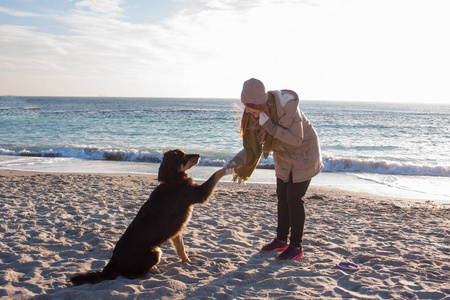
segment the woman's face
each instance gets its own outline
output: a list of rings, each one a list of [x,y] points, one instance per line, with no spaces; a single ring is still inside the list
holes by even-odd
[[[245,107],[245,111],[248,113],[252,114],[254,117],[254,118],[258,119],[259,117],[260,111],[257,109],[252,108],[247,106],[246,104]]]

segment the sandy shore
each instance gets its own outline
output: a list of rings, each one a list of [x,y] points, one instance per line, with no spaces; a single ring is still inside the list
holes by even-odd
[[[159,265],[160,274],[150,274],[142,280],[129,280],[122,277],[94,285],[71,286],[67,279],[76,272],[103,268],[110,257],[113,247],[157,183],[154,176],[127,175],[45,174],[22,172],[0,171],[0,297],[7,299],[204,299],[308,299],[312,298],[397,299],[450,299],[450,209],[429,201],[402,200],[325,188],[311,187],[306,197],[307,221],[304,245],[305,259],[278,263],[275,253],[260,253],[259,248],[273,238],[276,225],[276,204],[275,185],[248,185],[243,187],[230,183],[220,183],[212,199],[204,206],[196,206],[190,222],[184,233],[187,252],[194,264],[190,265],[181,262],[169,243],[164,244],[162,261]],[[336,269],[335,264],[342,261],[357,263],[361,270],[353,273]]]

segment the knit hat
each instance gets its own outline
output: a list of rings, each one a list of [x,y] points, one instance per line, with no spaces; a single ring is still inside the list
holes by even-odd
[[[264,85],[261,81],[257,79],[252,78],[244,82],[243,88],[241,94],[241,102],[244,104],[263,104],[267,102],[268,100],[268,96],[265,90],[265,86]]]

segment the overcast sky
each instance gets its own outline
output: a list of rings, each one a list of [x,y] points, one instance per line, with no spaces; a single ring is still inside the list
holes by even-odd
[[[291,89],[297,91],[302,99],[323,100],[436,102],[450,102],[450,1],[444,0],[172,0],[1,0],[0,5],[0,95],[72,96],[179,97],[200,97],[239,98],[243,81],[251,77],[262,79],[268,89]]]

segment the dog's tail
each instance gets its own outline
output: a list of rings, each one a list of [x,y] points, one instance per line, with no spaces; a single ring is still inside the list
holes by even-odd
[[[88,283],[91,284],[95,284],[108,279],[113,279],[115,278],[110,278],[111,276],[102,271],[93,271],[85,273],[80,273],[73,275],[70,279],[73,285],[77,286]]]
[[[120,271],[116,267],[115,261],[113,257],[102,271],[92,271],[84,273],[78,273],[69,278],[73,285],[78,286],[87,283],[91,284],[95,284],[105,280],[112,280],[116,278],[121,275]]]

